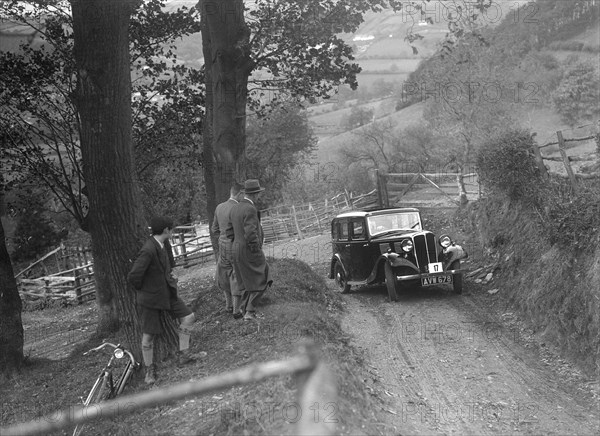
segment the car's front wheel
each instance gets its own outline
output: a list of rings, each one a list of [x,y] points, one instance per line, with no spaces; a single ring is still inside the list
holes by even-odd
[[[340,262],[336,262],[334,269],[334,275],[335,281],[342,290],[342,294],[350,293],[351,286],[347,281],[346,275],[342,266]]]
[[[385,276],[385,280],[389,298],[390,302],[397,301],[396,283],[397,281],[396,276],[390,264],[385,262],[384,268]]]

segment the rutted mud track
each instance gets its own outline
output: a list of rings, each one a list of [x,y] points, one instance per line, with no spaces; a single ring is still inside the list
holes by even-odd
[[[408,292],[400,296],[400,302],[388,303],[383,287],[363,287],[346,296],[347,309],[343,321],[343,328],[352,335],[354,344],[366,351],[369,361],[365,379],[370,391],[380,402],[385,422],[380,423],[383,434],[527,434],[586,435],[599,434],[599,419],[597,405],[577,395],[552,371],[545,367],[534,354],[521,343],[518,332],[507,329],[500,320],[496,321],[468,295],[459,296],[442,287]]]

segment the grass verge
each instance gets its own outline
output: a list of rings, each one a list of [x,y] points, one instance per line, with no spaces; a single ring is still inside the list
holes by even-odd
[[[306,264],[298,260],[269,258],[275,283],[265,296],[259,308],[264,317],[256,322],[237,320],[222,310],[223,300],[213,281],[214,267],[187,271],[180,281],[182,298],[191,303],[198,319],[192,341],[192,349],[208,351],[208,357],[200,362],[177,368],[172,359],[159,363],[159,388],[189,380],[194,380],[236,369],[251,363],[284,359],[297,353],[300,346],[307,341],[315,342],[321,358],[328,364],[338,389],[338,401],[321,404],[317,403],[309,410],[300,410],[296,401],[296,381],[291,377],[275,377],[259,383],[231,388],[212,395],[187,399],[121,416],[91,423],[86,428],[86,434],[294,434],[299,414],[309,413],[314,420],[335,422],[338,434],[375,434],[377,430],[371,423],[376,421],[372,399],[363,389],[362,372],[363,356],[350,346],[340,327],[339,314],[341,307],[338,294],[328,289],[326,281]],[[90,388],[97,373],[107,360],[106,356],[82,356],[80,351],[96,346],[100,339],[94,339],[77,347],[68,357],[54,359],[32,359],[19,377],[3,382],[0,391],[2,402],[1,420],[3,426],[36,418],[77,404]],[[56,316],[56,323],[67,327],[77,315],[74,311],[86,311],[86,316],[93,316],[88,307],[68,308]],[[148,390],[138,376],[125,394]],[[118,343],[119,338],[105,338]]]

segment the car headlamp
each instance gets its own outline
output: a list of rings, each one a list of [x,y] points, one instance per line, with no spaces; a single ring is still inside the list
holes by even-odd
[[[118,359],[120,359],[124,357],[124,350],[120,348],[116,348],[114,351],[114,356]]]
[[[447,235],[441,235],[439,239],[439,244],[444,248],[448,248],[451,244],[452,246],[452,241],[450,237]]]
[[[406,239],[402,241],[401,246],[402,250],[407,253],[413,250],[414,246],[412,240],[408,239]]]

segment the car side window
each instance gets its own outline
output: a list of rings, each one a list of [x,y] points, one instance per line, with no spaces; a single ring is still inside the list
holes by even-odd
[[[360,220],[352,221],[352,239],[355,240],[360,240],[365,239],[365,232],[364,223],[362,219]]]
[[[347,221],[341,221],[339,224],[340,233],[339,234],[339,240],[348,240],[349,238],[349,222]]]

